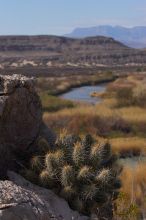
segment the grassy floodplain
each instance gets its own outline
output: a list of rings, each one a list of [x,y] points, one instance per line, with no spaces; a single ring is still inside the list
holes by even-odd
[[[39,77],[37,83],[37,90],[40,96],[42,103],[44,112],[55,112],[62,109],[68,108],[72,108],[76,106],[76,103],[71,102],[71,101],[58,98],[57,96],[70,90],[73,88],[76,88],[81,86],[90,85],[95,85],[99,83],[110,82],[112,81],[117,77],[111,73],[113,72],[107,71],[103,73],[91,74],[90,74],[86,76],[80,75],[74,75],[68,76],[70,75],[61,76],[63,75],[52,77]]]
[[[96,90],[93,94],[102,97],[103,101],[99,104],[93,105],[81,103],[77,103],[70,101],[61,99],[55,96],[55,95],[66,91],[73,87],[77,87],[83,85],[96,84],[99,82],[106,81],[106,77],[108,76],[107,81],[112,81],[114,78],[111,73],[107,73],[104,75],[100,76],[92,76],[82,79],[83,77],[63,78],[56,80],[52,79],[51,84],[49,79],[43,82],[43,78],[39,79],[38,90],[43,103],[44,117],[46,124],[58,133],[62,133],[65,129],[69,133],[73,133],[82,135],[86,133],[91,133],[96,139],[108,139],[112,146],[113,151],[117,153],[122,158],[128,158],[138,156],[142,157],[146,156],[146,73],[128,74],[109,83],[105,92],[101,94],[96,94]],[[135,167],[134,178],[133,175],[133,167],[125,165],[121,177],[123,185],[121,190],[121,194],[117,202],[118,206],[118,210],[115,214],[118,219],[125,219],[122,216],[126,216],[126,219],[139,219],[139,213],[142,213],[145,208],[145,198],[146,190],[144,186],[146,183],[145,172],[146,164],[140,163]],[[52,85],[55,81],[55,87]]]

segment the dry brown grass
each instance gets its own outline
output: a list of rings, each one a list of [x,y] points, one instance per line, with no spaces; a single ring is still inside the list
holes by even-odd
[[[117,108],[117,99],[108,92],[109,96],[105,96],[103,102],[94,106],[77,104],[76,107],[71,109],[64,109],[55,113],[47,114],[49,113],[44,113],[44,119],[48,126],[52,128],[59,133],[63,129],[67,129],[69,133],[81,134],[86,133],[90,133],[93,135],[111,139],[114,151],[118,153],[122,156],[129,156],[142,154],[146,154],[146,118],[146,109],[142,107],[137,106],[132,106]],[[146,77],[142,75],[139,76],[135,75],[124,79],[123,78],[116,81],[116,84],[121,83],[126,83],[130,81],[130,85],[135,85],[143,83],[146,79]],[[114,83],[111,83],[112,86]]]
[[[146,138],[134,137],[130,137],[126,138],[124,137],[122,138],[116,138],[110,139],[110,142],[112,146],[113,151],[124,157],[129,156],[146,155]]]
[[[145,176],[146,163],[139,163],[138,165],[133,167],[125,166],[124,170],[121,175],[122,185],[121,191],[117,200],[116,201],[116,208],[114,214],[114,219],[119,220],[136,220],[145,219],[146,213],[145,215],[146,205],[146,174]]]
[[[111,96],[116,97],[117,101],[117,105],[118,107],[134,105],[137,106],[146,107],[146,77],[144,74],[140,74],[138,75],[130,75],[127,77],[117,79],[117,80],[110,84],[109,85],[107,89],[106,94],[111,94],[108,96]]]
[[[135,167],[125,167],[121,176],[122,184],[121,192],[122,190],[128,196],[129,200],[129,201],[134,202],[140,207],[144,205],[145,205],[146,193],[146,176],[145,172],[146,168],[146,163],[138,163],[140,164]]]
[[[73,74],[75,75],[63,74],[59,76],[49,77],[39,77],[37,83],[37,88],[38,92],[46,91],[51,95],[53,95],[60,94],[69,90],[72,88],[85,85],[91,85],[104,82],[108,82],[114,80],[115,78],[116,77],[112,74],[114,73],[106,72],[98,73],[98,72],[94,74],[81,75]]]
[[[123,108],[119,109],[119,113],[124,120],[127,121],[127,122],[132,128],[134,135],[142,136],[146,137],[146,110],[145,108],[137,107],[125,107],[127,108]]]
[[[51,127],[57,131],[60,131],[60,129],[66,128],[69,132],[74,133],[82,134],[83,133],[90,133],[93,135],[105,136],[109,136],[111,132],[114,133],[115,131],[124,133],[125,134],[129,132],[129,125],[122,119],[118,113],[112,109],[109,108],[105,105],[98,105],[96,106],[89,106],[79,107],[72,109],[67,109],[51,114],[45,113],[44,115],[44,119],[48,126]]]
[[[142,82],[146,82],[146,77],[142,75],[136,75],[134,76],[130,76],[126,79],[121,79],[116,82],[117,83],[115,87],[112,87],[113,83],[108,89],[106,95],[102,94],[104,98],[103,102],[94,106],[87,106],[78,105],[72,109],[64,109],[55,113],[47,114],[49,113],[44,113],[44,119],[48,126],[56,130],[58,133],[64,129],[67,129],[68,133],[73,133],[77,134],[90,133],[96,137],[98,136],[101,138],[108,138],[112,146],[113,151],[121,156],[126,157],[141,155],[146,155],[146,110],[144,107],[136,106],[117,107],[117,101],[115,97],[115,90],[111,90],[117,86],[124,85],[128,82],[128,86],[134,86],[141,85]],[[122,182],[123,183],[121,191],[126,195],[128,203],[123,202],[123,209],[126,209],[127,204],[136,204],[142,212],[145,208],[146,209],[145,205],[146,197],[146,176],[145,172],[146,168],[146,163],[141,163],[134,167],[125,166],[121,176]],[[126,219],[130,220],[137,219],[132,216]]]
[[[46,113],[44,113],[44,120],[45,120],[47,124],[52,126],[56,129],[53,125],[54,123],[54,125],[60,121],[60,126],[62,127],[64,123],[64,125],[71,128],[76,131],[80,132],[80,128],[78,128],[78,125],[83,126],[85,126],[84,131],[90,132],[94,132],[95,135],[98,125],[100,128],[100,124],[97,123],[97,119],[100,118],[105,122],[105,127],[107,126],[108,127],[109,122],[113,121],[114,124],[114,120],[115,121],[119,122],[120,119],[124,124],[132,128],[131,129],[132,131],[134,136],[136,136],[136,133],[140,132],[145,133],[146,129],[146,111],[144,108],[131,106],[130,107],[118,108],[114,108],[116,101],[115,99],[107,99],[101,104],[99,104],[95,106],[77,106],[76,108],[70,109],[65,109],[54,114],[54,113],[50,114]],[[70,127],[70,123],[72,124],[71,127]],[[106,120],[106,119],[110,119],[111,120]],[[65,120],[63,123],[63,119]],[[118,123],[117,126],[119,126]]]
[[[140,107],[136,107],[132,106],[130,107],[126,107],[119,109],[119,114],[121,114],[124,119],[129,122],[133,123],[137,123],[144,122],[146,123],[146,109]]]

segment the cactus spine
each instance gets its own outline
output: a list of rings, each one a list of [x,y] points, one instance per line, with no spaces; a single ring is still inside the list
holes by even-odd
[[[96,144],[90,135],[88,135],[81,139],[78,137],[72,136],[68,136],[57,140],[54,150],[51,151],[46,154],[44,160],[44,165],[39,174],[39,180],[40,184],[44,186],[52,189],[56,192],[57,188],[57,193],[68,201],[70,206],[74,209],[84,214],[89,215],[95,211],[101,206],[105,204],[107,201],[111,201],[117,197],[114,195],[118,195],[118,190],[120,186],[120,182],[118,178],[119,173],[115,170],[119,168],[113,165],[116,163],[116,157],[112,155],[111,148],[109,143]],[[37,167],[38,163],[39,164],[35,157],[34,163],[35,162]]]

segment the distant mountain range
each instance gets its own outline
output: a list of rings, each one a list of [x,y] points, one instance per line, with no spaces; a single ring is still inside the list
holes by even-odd
[[[120,26],[116,26],[102,25],[103,26],[99,26],[84,28],[77,28],[73,30],[70,34],[66,34],[65,36],[75,38],[79,38],[95,36],[102,36],[111,37],[127,45],[128,46],[135,48],[146,48],[146,26],[140,26],[129,28]]]

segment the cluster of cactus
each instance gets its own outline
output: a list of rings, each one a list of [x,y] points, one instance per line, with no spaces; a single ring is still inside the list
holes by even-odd
[[[118,177],[120,170],[117,165],[117,157],[112,154],[110,144],[108,143],[103,143],[101,144],[94,141],[90,135],[87,135],[83,138],[69,135],[65,137],[58,139],[53,149],[48,152],[43,156],[36,156],[32,158],[31,163],[31,167],[33,171],[37,174],[39,184],[47,188],[52,189],[56,193],[67,200],[71,208],[80,212],[86,215],[89,215],[94,212],[94,213],[104,204],[115,199],[117,196],[121,185],[120,181]]]

